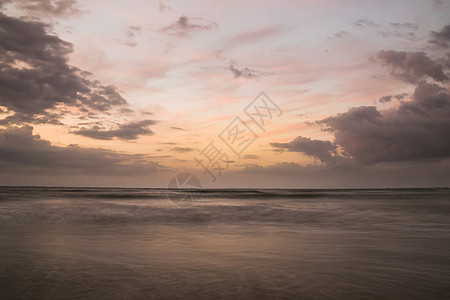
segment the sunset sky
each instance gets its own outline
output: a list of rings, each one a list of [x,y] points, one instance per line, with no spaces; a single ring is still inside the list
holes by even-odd
[[[0,185],[165,187],[174,175],[185,172],[196,174],[204,187],[342,188],[351,187],[411,187],[450,186],[450,1],[309,1],[176,1],[0,0]],[[256,106],[261,115],[252,114]],[[264,120],[264,127],[255,123]]]

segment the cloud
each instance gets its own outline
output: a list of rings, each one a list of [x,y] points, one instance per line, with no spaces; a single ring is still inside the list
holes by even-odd
[[[259,156],[257,155],[252,155],[248,154],[250,155],[244,155],[243,158],[246,159],[259,159]]]
[[[377,34],[382,37],[385,38],[405,39],[410,41],[414,41],[418,40],[417,36],[416,36],[415,32],[418,28],[418,25],[416,23],[404,22],[406,23],[401,23],[395,22],[397,23],[389,23],[390,26],[388,27],[384,30],[377,31]]]
[[[132,38],[136,36],[136,34],[140,33],[142,28],[140,27],[142,26],[128,26],[128,28],[126,32],[127,37]]]
[[[176,130],[185,131],[186,129],[179,127],[172,126],[171,128],[170,126],[171,129]]]
[[[449,78],[445,71],[445,66],[442,64],[429,58],[424,52],[412,52],[388,50],[381,50],[375,56],[382,61],[385,65],[391,67],[391,74],[409,83],[416,83],[425,76],[427,76],[439,82],[447,81]]]
[[[175,147],[171,149],[174,151],[179,152],[181,153],[190,152],[194,150],[193,148],[185,147]]]
[[[378,31],[377,34],[382,37],[385,38],[390,38],[390,37],[407,39],[408,40],[413,41],[417,40],[417,37],[415,33],[410,31],[408,32],[403,32],[396,30],[392,31]]]
[[[376,107],[370,106],[364,106],[353,108],[344,113],[324,119],[320,123],[327,126],[329,131],[334,132],[335,143],[342,147],[346,154],[360,164],[370,164],[382,162],[405,161],[412,161],[428,159],[441,159],[450,157],[450,102],[450,95],[447,90],[435,84],[422,81],[418,84],[411,102],[401,102],[399,106],[393,109],[378,111]]]
[[[303,166],[294,162],[283,162],[265,166],[253,164],[244,166],[244,168],[233,172],[228,178],[234,181],[231,187],[241,186],[246,187],[252,186],[259,187],[312,188],[359,188],[378,187],[382,188],[391,187],[426,187],[447,186],[450,179],[450,160],[446,160],[441,162],[398,162],[384,163],[365,166],[360,166],[356,165],[341,167],[337,166],[332,168],[316,165],[311,165]]]
[[[152,135],[155,133],[147,127],[154,124],[158,122],[151,120],[142,120],[144,121],[131,122],[119,125],[118,129],[105,130],[104,128],[98,125],[95,125],[90,128],[83,128],[72,133],[88,137],[95,139],[104,140],[111,140],[114,138],[118,138],[124,140],[136,140],[139,136],[146,135]]]
[[[393,23],[389,23],[391,26],[397,29],[405,29],[414,30],[418,29],[418,25],[415,23],[405,22],[407,23],[400,23],[397,22]]]
[[[231,62],[228,68],[234,75],[235,78],[243,77],[249,79],[253,79],[259,77],[262,73],[262,72],[248,68],[247,67],[239,69],[235,67]]]
[[[447,25],[441,29],[442,30],[437,32],[432,30],[431,34],[431,38],[432,37],[429,41],[430,43],[446,48],[450,47],[450,25]]]
[[[379,101],[380,103],[384,103],[391,102],[393,98],[398,100],[399,101],[405,98],[408,94],[406,93],[400,93],[402,94],[392,95],[388,95],[380,97]]]
[[[193,33],[203,31],[210,31],[218,28],[218,24],[212,21],[202,18],[190,18],[182,15],[179,19],[168,26],[164,27],[159,30],[160,32],[171,36],[178,37],[189,37]]]
[[[125,34],[125,40],[119,40],[119,42],[120,44],[128,46],[133,47],[137,46],[139,44],[133,39],[139,34],[140,34],[142,29],[141,26],[128,26],[126,31]]]
[[[378,28],[379,26],[379,25],[372,21],[368,19],[365,18],[361,19],[360,19],[352,23],[357,27],[366,28],[366,27],[371,28]]]
[[[321,141],[314,144],[312,140],[304,138],[300,136],[289,143],[271,145],[278,148],[301,152],[317,158],[326,163],[334,160],[338,166],[345,164],[346,159],[358,165],[367,165],[383,163],[432,160],[439,161],[450,157],[450,92],[447,86],[443,87],[437,84],[445,83],[449,78],[446,72],[450,65],[446,62],[446,58],[433,60],[423,52],[411,52],[388,50],[381,50],[375,56],[392,69],[390,74],[405,81],[417,85],[410,101],[402,101],[407,94],[388,95],[380,98],[379,102],[383,103],[390,102],[394,98],[400,101],[396,107],[384,110],[379,110],[374,106],[366,106],[354,107],[343,113],[326,118],[315,123],[324,126],[324,130],[334,133],[334,142]],[[431,77],[434,81],[428,82]]]
[[[8,0],[0,2],[0,7],[6,3],[12,3],[22,10],[26,10],[30,14],[36,16],[47,17],[51,16],[60,17],[64,17],[77,16],[85,12],[78,8],[77,0],[13,0]]]
[[[300,136],[288,143],[271,143],[275,148],[304,153],[308,155],[319,159],[328,165],[334,163],[338,166],[355,164],[360,165],[367,165],[383,163],[434,160],[439,161],[450,157],[450,93],[447,85],[441,86],[437,83],[446,83],[448,76],[446,71],[450,64],[440,62],[446,59],[432,60],[424,52],[408,52],[387,50],[377,52],[377,57],[387,65],[391,66],[393,75],[416,85],[415,91],[410,101],[402,101],[407,94],[388,95],[380,98],[381,103],[389,102],[394,98],[400,101],[396,107],[384,110],[379,110],[374,106],[363,106],[351,108],[346,112],[326,118],[315,123],[324,126],[324,130],[334,133],[334,141],[318,141],[305,138]],[[435,82],[428,82],[427,78],[432,78]]]
[[[331,39],[338,39],[350,36],[350,35],[347,31],[341,30],[341,31],[334,33],[333,36],[329,37]]]
[[[269,38],[275,36],[279,35],[285,31],[281,28],[277,27],[272,27],[268,28],[264,28],[243,33],[239,34],[227,41],[226,45],[231,45],[229,44],[236,45],[249,44],[253,44],[261,40]]]
[[[284,149],[288,151],[296,152],[300,152],[317,159],[328,165],[335,165],[336,149],[336,145],[328,141],[317,140],[313,140],[309,138],[299,136],[295,138],[295,139],[288,143],[271,143],[270,146],[280,149]]]
[[[10,17],[0,13],[0,104],[17,114],[8,119],[17,122],[36,122],[38,116],[48,114],[48,110],[55,108],[58,104],[86,109],[91,109],[104,112],[118,106],[122,106],[127,104],[126,100],[121,96],[114,86],[106,86],[97,81],[89,79],[90,74],[68,64],[68,56],[73,50],[72,44],[62,40],[58,36],[47,34],[47,25],[40,22],[26,21]]]
[[[159,11],[162,12],[169,11],[172,9],[169,6],[165,5],[166,4],[162,1],[159,1],[158,3],[159,7]]]
[[[144,155],[136,154],[125,154],[105,149],[95,148],[83,148],[76,145],[71,145],[67,147],[52,146],[49,141],[41,139],[40,136],[32,134],[33,128],[26,125],[22,127],[9,127],[6,129],[0,129],[0,165],[2,170],[7,170],[11,173],[23,173],[36,172],[40,175],[59,174],[70,176],[81,174],[86,175],[131,176],[148,174],[166,168],[155,162],[148,161]]]
[[[282,162],[271,165],[263,166],[255,164],[250,164],[243,166],[245,167],[238,172],[240,173],[259,174],[263,173],[285,174],[297,174],[305,172],[305,170],[310,169],[310,167],[304,167],[296,163],[292,162]]]

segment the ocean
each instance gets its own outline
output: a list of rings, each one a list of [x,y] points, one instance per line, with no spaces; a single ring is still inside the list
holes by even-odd
[[[283,299],[450,299],[450,189],[281,190],[205,190],[194,193],[188,190],[95,188],[0,187],[0,299]],[[183,202],[172,201],[174,195]]]

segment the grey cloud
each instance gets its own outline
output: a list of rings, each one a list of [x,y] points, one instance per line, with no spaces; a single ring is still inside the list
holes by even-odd
[[[374,106],[364,106],[351,108],[347,112],[316,122],[334,134],[334,142],[313,140],[299,136],[289,143],[272,143],[271,145],[277,149],[284,149],[288,151],[302,152],[309,156],[317,158],[328,165],[344,166],[359,165],[369,165],[378,163],[435,160],[450,159],[450,96],[448,90],[433,83],[420,81],[410,101],[401,101],[397,107],[385,110],[379,110]],[[385,100],[394,98],[403,99],[404,93],[393,96],[387,96]]]
[[[26,10],[29,14],[33,15],[44,16],[50,16],[63,17],[76,16],[82,14],[83,12],[78,6],[77,0],[17,0],[11,1],[6,0],[0,2],[0,7],[6,3],[12,3],[22,10]]]
[[[0,13],[0,105],[4,106],[16,113],[16,120],[21,117],[27,121],[32,121],[34,117],[47,113],[46,110],[54,108],[58,103],[83,109],[89,108],[101,111],[106,111],[114,107],[128,104],[125,100],[113,86],[105,86],[97,81],[93,81],[88,78],[90,74],[68,64],[68,56],[73,50],[72,44],[62,40],[58,36],[47,34],[47,25],[39,22],[26,21],[10,17]]]
[[[174,151],[179,152],[181,153],[190,152],[194,150],[193,148],[185,147],[175,147],[171,149]]]
[[[393,97],[392,95],[388,95],[380,97],[379,101],[380,103],[384,103],[391,102],[391,101]]]
[[[407,82],[416,83],[425,76],[427,76],[437,81],[442,82],[448,80],[449,78],[445,71],[444,65],[431,59],[423,52],[412,52],[388,50],[381,50],[376,55],[376,57],[383,61],[384,64],[391,67],[391,73],[397,77]]]
[[[263,39],[265,39],[270,38],[270,37],[279,35],[285,31],[281,28],[277,27],[271,27],[267,28],[264,28],[248,32],[243,33],[236,36],[227,41],[226,46],[231,44],[234,45],[240,45],[249,43],[253,44]]]
[[[253,79],[258,77],[262,74],[261,73],[260,71],[251,69],[246,67],[244,68],[239,69],[237,68],[232,64],[230,64],[228,68],[234,75],[235,78],[243,77],[249,79]]]
[[[447,25],[441,29],[442,30],[437,32],[432,30],[431,34],[431,38],[429,41],[430,43],[446,48],[450,47],[450,25]]]
[[[388,95],[380,97],[379,101],[380,103],[384,103],[391,102],[393,98],[398,100],[399,101],[405,98],[408,94],[406,93],[400,93],[402,94],[392,95]]]
[[[140,26],[128,26],[126,31],[125,34],[125,40],[118,40],[118,41],[120,44],[128,46],[133,47],[137,46],[139,44],[133,39],[140,33],[142,29]]]
[[[345,113],[324,119],[320,123],[327,126],[335,134],[335,143],[342,147],[348,155],[360,164],[369,164],[382,162],[403,161],[411,161],[429,159],[442,159],[450,156],[450,98],[450,94],[443,88],[431,83],[420,82],[415,91],[412,101],[402,103],[396,108],[388,110],[378,111],[374,106],[364,106],[351,109]]]
[[[239,173],[260,174],[264,173],[273,174],[298,174],[313,170],[318,168],[305,167],[293,162],[283,162],[270,165],[265,167],[260,165],[254,164],[249,164],[244,166],[244,168],[239,171]]]
[[[131,122],[119,125],[118,129],[105,130],[104,128],[98,125],[95,125],[89,128],[83,128],[73,132],[72,133],[88,137],[95,139],[104,140],[111,140],[114,138],[118,138],[124,140],[134,140],[143,135],[152,135],[155,133],[147,127],[153,125],[157,122],[153,120],[142,120],[144,121]]]
[[[172,126],[172,127],[169,128],[176,130],[185,131],[185,129],[184,128]]]
[[[247,186],[254,184],[267,187],[278,186],[300,188],[357,188],[378,187],[382,188],[391,187],[426,187],[447,186],[450,179],[450,160],[446,160],[441,162],[394,162],[387,164],[380,164],[364,166],[356,166],[327,168],[323,166],[302,166],[293,162],[284,162],[266,166],[254,165],[247,165],[242,169],[238,171],[234,171],[229,178],[234,179],[234,186],[244,181]]]
[[[335,165],[336,146],[329,141],[313,140],[309,138],[299,136],[295,138],[295,139],[288,143],[271,143],[270,146],[280,149],[284,149],[288,151],[299,152],[303,153],[311,157],[317,158],[324,163],[328,165]]]
[[[176,37],[190,37],[191,33],[202,31],[210,31],[218,28],[218,24],[212,21],[206,19],[200,18],[191,18],[184,16],[180,16],[177,21],[159,30],[162,33]]]
[[[338,39],[343,38],[351,35],[346,31],[342,30],[341,31],[334,33],[333,36],[332,36],[328,38],[334,39]]]
[[[361,27],[378,28],[379,26],[379,25],[372,21],[368,19],[365,18],[361,19],[360,19],[352,23],[357,27]]]
[[[396,30],[392,31],[378,31],[377,34],[382,37],[385,38],[393,37],[396,38],[401,38],[413,41],[417,40],[417,37],[415,33],[410,31],[406,32],[398,31],[399,30]]]
[[[127,108],[122,108],[120,110],[119,108],[119,112],[122,114],[127,115],[134,113],[135,112],[131,109]]]
[[[248,154],[250,155],[244,155],[243,158],[246,159],[259,159],[259,156],[257,155],[252,155]]]
[[[172,9],[169,6],[165,5],[166,4],[162,1],[159,1],[158,3],[159,7],[159,11],[162,12],[169,11]]]
[[[64,113],[43,113],[39,115],[32,115],[19,113],[15,113],[15,114],[0,120],[0,125],[19,124],[33,123],[34,124],[43,124],[60,125],[64,125],[59,120]]]
[[[416,23],[412,23],[408,22],[402,23],[394,22],[396,23],[390,23],[391,26],[397,29],[407,29],[414,30],[418,29],[418,25]]]
[[[66,147],[52,146],[49,141],[41,139],[40,136],[32,134],[33,127],[28,126],[21,127],[10,127],[6,129],[0,129],[0,163],[1,169],[10,170],[7,172],[20,173],[38,172],[41,175],[45,175],[59,173],[69,176],[80,174],[87,175],[102,175],[125,176],[143,175],[155,172],[166,167],[154,162],[147,161],[146,156],[137,154],[124,154],[105,149],[95,148],[83,148],[76,145],[71,145]]]
[[[129,26],[126,32],[126,36],[130,38],[132,38],[134,37],[141,32],[142,29],[141,26]]]

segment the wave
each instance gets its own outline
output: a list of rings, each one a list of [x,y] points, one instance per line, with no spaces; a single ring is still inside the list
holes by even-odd
[[[383,226],[397,222],[404,217],[404,223],[413,226],[417,223],[417,218],[425,220],[432,215],[433,221],[441,220],[445,223],[450,211],[448,201],[450,194],[450,189],[384,189],[350,190],[285,190],[267,189],[251,190],[247,189],[231,190],[220,189],[195,191],[199,196],[193,205],[188,201],[176,206],[167,198],[168,193],[185,196],[193,191],[187,190],[99,188],[62,188],[0,187],[0,224],[59,223],[84,224],[126,224],[171,223],[193,224],[217,222],[231,224],[247,222],[277,223],[284,224],[349,224],[369,224]]]
[[[73,198],[84,199],[88,198],[97,199],[166,199],[169,194],[189,194],[194,192],[197,197],[215,199],[219,198],[228,199],[268,199],[272,198],[276,199],[285,198],[309,199],[320,198],[347,199],[363,199],[367,198],[374,199],[382,199],[393,198],[397,199],[410,198],[415,196],[422,197],[441,195],[446,196],[450,194],[450,188],[410,188],[388,189],[194,189],[140,188],[77,188],[43,187],[0,187],[0,199],[15,198],[25,195],[29,198],[41,197],[58,198]]]

